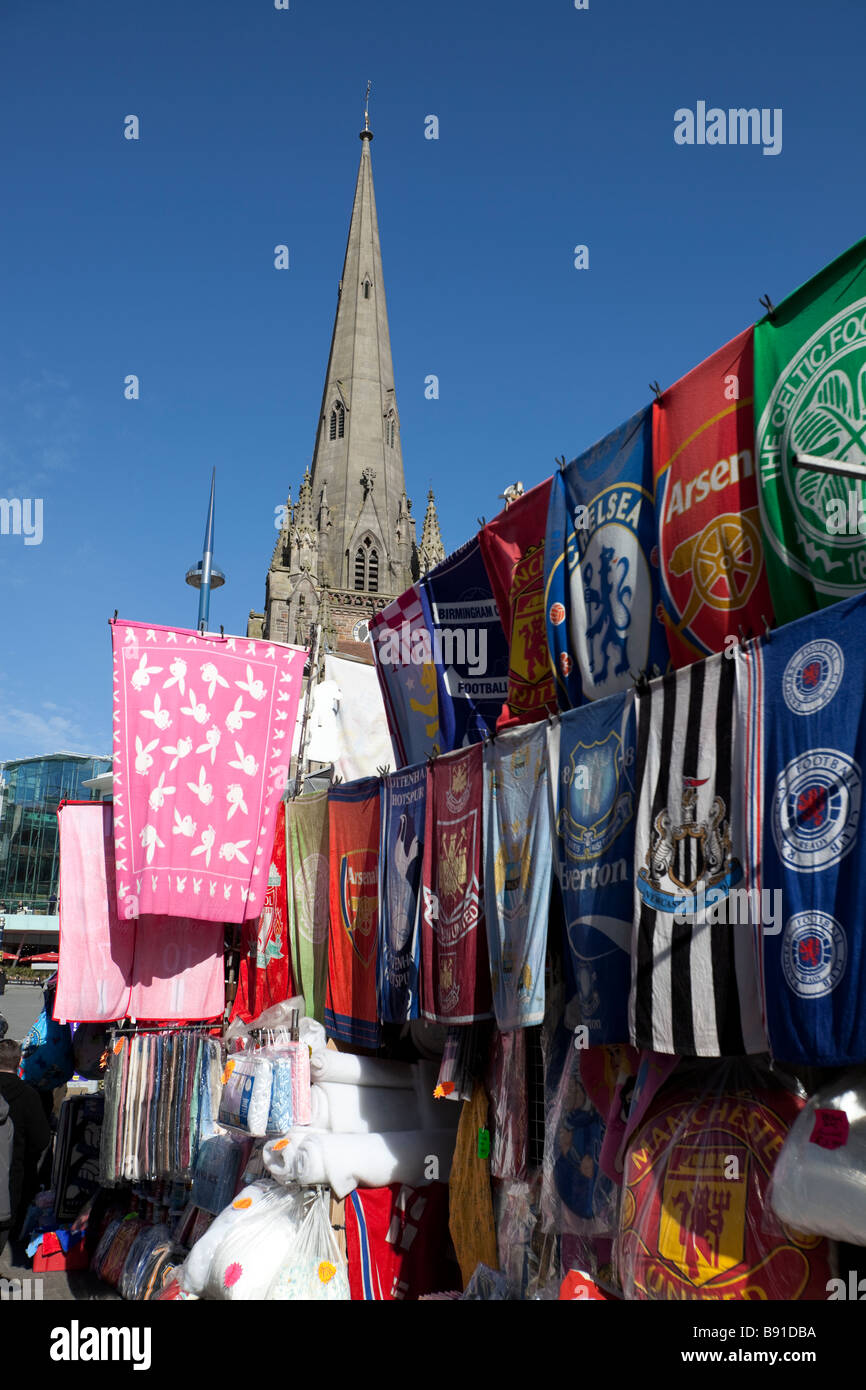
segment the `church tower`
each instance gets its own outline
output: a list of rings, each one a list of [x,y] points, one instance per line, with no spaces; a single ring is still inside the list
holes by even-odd
[[[399,412],[396,397],[370,150],[373,137],[366,111],[361,156],[312,462],[304,474],[296,504],[289,498],[267,577],[265,612],[250,614],[248,634],[301,645],[310,645],[325,592],[329,632],[337,641],[363,637],[364,622],[412,584],[420,572],[415,519],[405,489]]]

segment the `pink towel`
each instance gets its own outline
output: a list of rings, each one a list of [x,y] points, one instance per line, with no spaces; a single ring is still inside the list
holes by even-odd
[[[135,946],[135,923],[117,919],[116,905],[111,804],[96,803],[63,805],[58,813],[60,860],[60,947],[54,1017],[65,1020],[96,1022],[126,1017]]]
[[[236,922],[259,917],[265,895],[277,806],[286,785],[306,653],[301,648],[134,623],[112,623],[114,672],[114,792],[118,914],[127,919],[149,914],[182,916],[187,912],[198,920]]]
[[[60,948],[54,1018],[80,1022],[104,1022],[127,1017],[167,1020],[213,1018],[222,1014],[224,1006],[223,923],[145,915],[136,922],[117,918],[111,804],[67,802],[59,812],[60,850]]]

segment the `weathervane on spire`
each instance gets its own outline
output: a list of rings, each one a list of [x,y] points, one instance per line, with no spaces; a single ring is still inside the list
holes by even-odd
[[[372,84],[368,79],[365,100],[365,124],[364,129],[360,135],[361,140],[365,139],[372,140],[373,135],[369,128],[369,100]]]

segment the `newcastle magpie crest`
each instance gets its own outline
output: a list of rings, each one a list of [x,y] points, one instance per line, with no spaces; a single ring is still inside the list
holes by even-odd
[[[706,784],[706,779],[683,778],[679,823],[675,824],[669,810],[665,808],[655,817],[645,864],[638,872],[638,890],[647,905],[660,911],[687,913],[695,910],[697,899],[702,896],[707,907],[727,896],[728,890],[743,877],[741,865],[732,857],[730,825],[724,800],[719,795],[713,798],[708,815],[702,820],[698,820],[698,789]]]

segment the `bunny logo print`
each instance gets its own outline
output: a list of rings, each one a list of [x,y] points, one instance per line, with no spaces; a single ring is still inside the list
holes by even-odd
[[[264,906],[277,808],[287,777],[305,657],[301,649],[238,638],[221,638],[184,630],[117,622],[112,624],[114,679],[114,798],[119,915],[127,919],[147,914],[180,915],[178,897],[191,883],[196,893],[196,913],[201,919],[239,922],[259,916]]]

